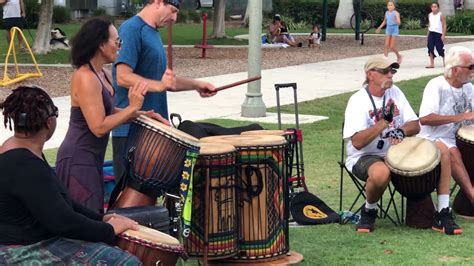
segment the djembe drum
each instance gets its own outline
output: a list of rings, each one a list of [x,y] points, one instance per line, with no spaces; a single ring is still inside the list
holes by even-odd
[[[407,137],[400,143],[389,148],[385,160],[391,172],[391,180],[395,188],[399,193],[407,198],[407,202],[406,225],[417,228],[430,228],[433,220],[434,208],[430,195],[438,185],[440,174],[440,159],[441,155],[439,150],[433,142],[419,137]]]
[[[199,141],[195,138],[181,131],[161,123],[146,116],[142,115],[132,122],[130,128],[130,133],[128,138],[126,147],[130,164],[129,169],[130,174],[127,182],[127,186],[117,200],[113,207],[118,208],[145,205],[155,205],[156,197],[171,189],[178,189],[183,170],[185,170],[185,163],[197,156],[199,149]]]
[[[474,185],[474,125],[466,125],[468,126],[463,126],[457,131],[456,138],[456,145],[461,153],[463,162],[466,169],[470,177],[471,185]],[[463,216],[474,217],[474,208],[471,203],[469,199],[465,194],[461,188],[455,198],[453,202],[453,210],[458,214]]]
[[[236,197],[236,167],[235,163],[236,157],[236,149],[232,145],[220,143],[201,143],[200,152],[194,169],[192,211],[190,231],[189,237],[184,240],[184,245],[188,255],[194,257],[202,257],[206,255],[208,259],[218,259],[227,258],[233,256],[237,253],[237,217],[236,208],[237,204]]]
[[[254,130],[242,132],[241,135],[275,135],[284,137],[287,141],[286,150],[286,167],[288,180],[288,184],[291,192],[290,197],[294,197],[294,189],[302,187],[306,191],[308,190],[306,186],[302,163],[300,160],[302,160],[302,150],[301,144],[297,143],[302,141],[301,131],[298,131],[298,129],[290,128],[285,130]],[[293,170],[296,170],[296,175],[293,174]]]
[[[226,143],[235,146],[238,152],[237,158],[238,210],[239,216],[238,220],[239,232],[238,253],[231,259],[240,261],[273,260],[287,254],[289,250],[288,227],[288,200],[287,181],[285,165],[285,151],[286,141],[283,137],[266,135],[254,136],[232,135],[228,136],[214,136],[201,139],[201,142]]]
[[[128,230],[118,236],[117,243],[118,247],[131,253],[140,259],[141,262],[145,265],[153,265],[162,266],[175,265],[179,257],[185,257],[185,251],[176,238],[158,231],[138,224],[139,230]]]

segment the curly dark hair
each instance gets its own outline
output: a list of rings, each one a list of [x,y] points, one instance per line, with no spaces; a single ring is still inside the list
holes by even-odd
[[[105,17],[96,17],[91,19],[84,23],[77,34],[72,38],[71,43],[71,61],[73,67],[78,68],[83,65],[88,63],[95,54],[99,48],[101,44],[106,43],[109,38],[109,27],[113,25],[112,21]]]
[[[6,98],[4,102],[0,103],[0,107],[3,111],[4,121],[4,126],[12,131],[12,124],[13,122],[15,132],[21,132],[27,134],[35,134],[45,126],[48,118],[54,116],[58,117],[58,109],[54,104],[50,96],[42,89],[36,86],[19,86],[18,88],[14,89],[10,95]]]

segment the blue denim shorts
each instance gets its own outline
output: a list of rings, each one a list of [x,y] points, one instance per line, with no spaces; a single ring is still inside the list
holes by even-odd
[[[387,26],[385,31],[385,35],[388,36],[398,36],[399,34],[399,26],[397,25],[393,25],[395,26]]]

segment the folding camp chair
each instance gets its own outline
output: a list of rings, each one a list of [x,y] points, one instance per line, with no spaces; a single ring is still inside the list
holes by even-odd
[[[358,178],[349,171],[345,163],[345,142],[343,138],[342,133],[344,126],[344,122],[342,123],[341,138],[341,158],[338,162],[340,169],[340,199],[339,210],[342,211],[343,197],[344,171],[348,175],[350,179],[355,186],[357,190],[357,195],[353,201],[350,208],[348,210],[354,213],[359,213],[362,208],[362,203],[359,208],[353,211],[353,210],[357,203],[361,201],[366,199],[365,190],[365,183]],[[404,217],[404,200],[401,196],[401,212],[399,215],[398,209],[395,203],[395,195],[396,191],[389,182],[388,187],[389,198],[387,206],[384,209],[383,200],[383,195],[377,204],[380,211],[379,218],[388,218],[393,224],[398,225],[402,225]],[[394,210],[395,216],[394,220],[388,213],[392,205]]]

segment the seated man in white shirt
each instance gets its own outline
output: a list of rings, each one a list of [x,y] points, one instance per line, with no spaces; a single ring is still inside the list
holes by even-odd
[[[361,211],[361,218],[356,228],[357,232],[370,232],[374,230],[374,225],[377,214],[377,203],[386,189],[391,179],[390,170],[383,160],[390,145],[395,145],[401,142],[405,136],[412,136],[419,132],[418,118],[401,90],[393,84],[393,77],[399,64],[382,56],[372,56],[367,62],[364,67],[366,78],[363,88],[350,97],[345,112],[345,120],[343,136],[347,143],[347,153],[346,166],[358,178],[366,182],[365,190],[366,194],[366,202]],[[462,231],[453,221],[452,216],[446,215],[442,225],[447,234],[461,233]],[[439,182],[439,186],[444,185],[443,189],[438,191],[447,191],[449,204],[449,182]]]
[[[451,48],[446,56],[445,75],[432,79],[426,86],[424,91],[419,113],[420,117],[421,130],[419,136],[441,143],[449,150],[448,154],[450,162],[450,174],[460,186],[462,191],[470,202],[472,211],[474,209],[474,188],[462,159],[461,154],[456,145],[456,132],[460,126],[465,125],[474,124],[474,114],[472,110],[474,103],[474,96],[473,87],[471,80],[474,75],[474,59],[472,51],[464,47],[457,46]],[[456,209],[456,203],[452,205],[456,212],[465,215],[471,215]]]

